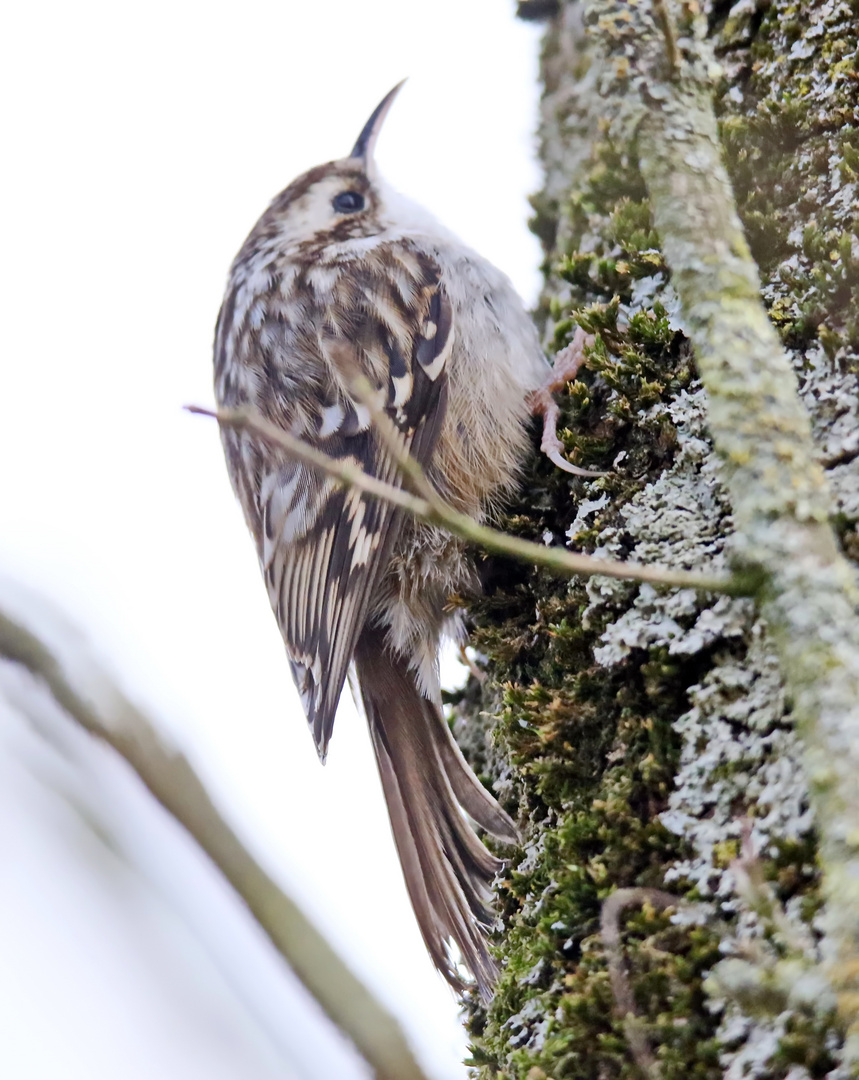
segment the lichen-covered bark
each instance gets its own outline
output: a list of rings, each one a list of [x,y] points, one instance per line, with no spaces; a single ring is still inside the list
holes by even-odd
[[[675,917],[642,905],[625,913],[624,953],[637,1009],[664,1077],[838,1077],[842,1036],[826,986],[804,964],[818,959],[822,902],[814,827],[802,764],[774,649],[751,603],[606,580],[563,584],[542,573],[486,560],[484,600],[473,610],[473,644],[487,657],[488,684],[469,687],[456,709],[467,746],[521,816],[527,838],[500,887],[502,976],[491,1007],[470,1003],[475,1065],[481,1077],[596,1079],[639,1076],[613,1005],[599,920],[601,900],[619,887],[656,886],[679,896]],[[524,13],[549,15],[543,54],[544,95],[540,135],[546,182],[535,203],[534,228],[545,248],[547,281],[541,305],[550,350],[566,345],[577,323],[597,334],[588,369],[566,394],[567,444],[580,463],[612,470],[600,481],[571,480],[538,459],[504,525],[514,532],[592,553],[692,569],[724,569],[732,518],[707,428],[706,405],[651,216],[635,135],[609,134],[580,3],[523,5]],[[789,349],[835,500],[833,511],[846,551],[859,555],[859,438],[856,373],[859,368],[859,247],[856,210],[859,144],[855,113],[859,8],[848,3],[776,0],[768,5],[742,2],[709,7],[709,32],[724,69],[717,99],[726,160],[772,319]],[[750,870],[737,865],[745,836],[758,855]],[[488,753],[474,733],[490,717],[494,736]],[[784,960],[796,960],[796,979],[784,981]]]

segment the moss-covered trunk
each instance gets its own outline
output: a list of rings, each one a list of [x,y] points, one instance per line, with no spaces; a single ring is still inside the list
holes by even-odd
[[[619,888],[654,887],[675,893],[679,906],[666,914],[641,895],[623,914],[623,957],[638,1019],[664,1080],[694,1077],[821,1077],[839,1074],[840,1035],[827,986],[801,963],[817,959],[820,902],[815,835],[800,754],[773,651],[752,603],[600,579],[570,583],[492,559],[483,564],[486,596],[473,611],[473,645],[486,657],[487,683],[471,682],[455,710],[465,746],[519,812],[526,840],[500,887],[502,976],[492,1005],[469,1004],[478,1076],[593,1080],[642,1075],[611,991],[601,903]],[[587,368],[564,396],[567,450],[577,463],[610,471],[598,481],[571,478],[536,457],[519,503],[503,522],[509,531],[582,551],[687,569],[724,568],[732,521],[706,426],[706,404],[651,216],[634,144],[608,134],[581,3],[549,4],[522,2],[522,13],[547,18],[542,64],[544,85],[540,145],[546,174],[533,225],[546,250],[546,284],[541,308],[551,352],[569,342],[577,324],[596,335]],[[727,163],[772,318],[793,358],[835,499],[833,510],[847,553],[859,557],[859,389],[859,131],[857,127],[859,4],[827,0],[709,3],[709,34],[723,69],[717,99]],[[796,959],[797,979],[785,980],[784,958]],[[487,752],[479,736],[489,722],[494,732]]]

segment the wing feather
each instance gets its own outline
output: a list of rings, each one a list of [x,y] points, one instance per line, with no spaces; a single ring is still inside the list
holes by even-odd
[[[350,398],[343,363],[356,364],[379,390],[380,402],[400,429],[411,452],[425,467],[431,459],[445,414],[447,395],[445,364],[454,339],[451,305],[435,262],[419,250],[379,246],[371,258],[327,267],[329,288],[316,290],[298,274],[290,283],[300,301],[279,307],[274,318],[246,324],[240,334],[227,323],[222,335],[237,341],[233,358],[249,369],[243,376],[222,381],[234,391],[222,394],[224,405],[251,404],[271,420],[336,458],[353,460],[369,474],[399,485],[397,466],[371,429],[367,409]],[[320,756],[325,758],[342,687],[360,634],[366,622],[376,584],[386,568],[398,526],[399,512],[364,494],[339,488],[332,480],[296,462],[275,459],[267,448],[248,447],[246,435],[224,432],[231,477],[257,541],[270,599],[284,638],[293,673]],[[255,388],[256,397],[240,396],[234,387]]]

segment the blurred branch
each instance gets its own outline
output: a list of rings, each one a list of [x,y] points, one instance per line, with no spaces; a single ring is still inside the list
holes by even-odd
[[[632,1056],[646,1080],[660,1080],[661,1071],[644,1026],[637,1012],[633,993],[624,963],[620,917],[623,911],[631,906],[649,904],[657,910],[681,906],[680,898],[662,890],[644,887],[618,888],[603,902],[601,913],[601,935],[607,958],[610,983],[617,1013],[622,1020],[625,1034]]]
[[[348,486],[358,489],[400,508],[426,522],[443,526],[451,533],[486,550],[548,569],[563,576],[598,576],[739,596],[751,595],[756,587],[753,576],[713,576],[627,562],[600,559],[521,539],[482,525],[448,505],[435,493],[420,466],[408,452],[387,416],[372,408],[380,436],[391,451],[407,483],[419,494],[411,494],[396,486],[379,480],[352,463],[332,458],[267,421],[259,415],[244,409],[223,409],[215,411],[196,406],[187,406],[188,412],[215,418],[222,426],[249,433]],[[369,408],[372,397],[358,394]]]
[[[107,743],[126,760],[155,799],[187,830],[237,892],[272,943],[333,1022],[351,1039],[380,1080],[428,1080],[412,1053],[399,1024],[348,967],[290,897],[268,875],[241,842],[220,813],[184,755],[164,739],[150,719],[130,701],[101,667],[87,680],[55,656],[39,638],[0,609],[0,656],[22,665],[44,683],[64,712],[91,734]]]

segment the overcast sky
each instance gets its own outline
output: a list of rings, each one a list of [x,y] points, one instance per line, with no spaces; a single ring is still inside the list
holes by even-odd
[[[326,768],[320,767],[294,689],[248,536],[228,484],[215,427],[180,411],[184,402],[211,404],[211,338],[229,263],[268,200],[305,168],[347,153],[370,111],[393,84],[409,76],[378,143],[377,159],[384,174],[507,272],[528,301],[536,296],[538,247],[526,230],[527,194],[539,185],[532,147],[537,105],[537,30],[514,20],[512,0],[371,0],[120,3],[18,3],[5,13],[0,65],[3,102],[0,295],[3,307],[0,461],[0,571],[42,589],[81,621],[135,694],[171,727],[242,834],[401,1017],[440,1077],[457,1077],[463,1045],[453,998],[427,959],[401,881],[366,733],[344,697]],[[142,984],[128,966],[143,960],[119,938],[134,936],[124,892],[102,884],[77,885],[81,870],[56,825],[19,828],[17,855],[0,847],[0,865],[16,888],[0,888],[0,1002],[17,1035],[0,1046],[0,1073],[16,1080],[115,1080],[123,1053],[134,1056],[140,1076],[213,1077],[211,1056],[169,1030],[170,998],[159,1000],[159,978],[194,980],[159,918],[140,912],[159,963],[147,973],[147,1038],[139,1038]],[[0,837],[30,807],[21,778],[0,801]],[[221,1015],[201,987],[199,1031]],[[238,1051],[233,1075],[270,1076]],[[176,879],[159,865],[157,838],[144,872]],[[46,881],[61,889],[56,908],[44,908]],[[116,947],[94,948],[110,919]],[[76,907],[63,945],[63,905]],[[78,977],[83,955],[92,959],[86,981]],[[3,960],[6,938],[19,968]],[[28,967],[30,994],[17,993]]]

